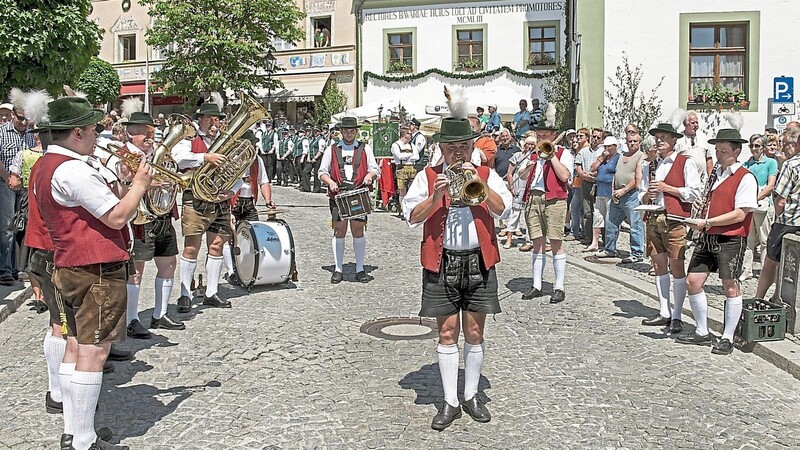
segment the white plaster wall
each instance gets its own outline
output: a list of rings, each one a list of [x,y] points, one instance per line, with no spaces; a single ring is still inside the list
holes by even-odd
[[[663,100],[663,109],[665,117],[679,105],[679,78],[688,74],[679,74],[679,47],[680,13],[692,13],[742,11],[760,11],[760,58],[758,112],[742,112],[745,123],[741,134],[747,137],[756,132],[763,132],[767,119],[767,101],[773,94],[773,77],[783,75],[795,77],[796,93],[800,90],[800,48],[795,43],[799,36],[797,17],[800,17],[800,2],[792,0],[689,0],[649,1],[631,0],[606,0],[605,44],[605,90],[610,88],[607,77],[614,75],[616,68],[622,61],[622,51],[626,52],[632,65],[642,65],[644,72],[642,86],[651,89],[664,75],[664,81],[658,93]]]

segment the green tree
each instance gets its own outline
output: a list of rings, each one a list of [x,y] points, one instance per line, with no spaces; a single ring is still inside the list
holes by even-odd
[[[222,91],[226,89],[249,91],[259,87],[276,89],[283,85],[275,78],[268,80],[264,69],[267,65],[266,55],[269,49],[274,50],[273,43],[276,38],[290,42],[296,42],[304,39],[305,34],[300,24],[306,15],[298,9],[294,0],[186,0],[182,1],[166,0],[140,0],[141,4],[148,6],[154,25],[147,31],[147,44],[162,50],[165,60],[161,69],[153,75],[155,84],[161,86],[168,95],[182,95],[191,98],[199,92]]]
[[[92,57],[98,54],[103,31],[95,22],[86,20],[92,8],[90,0],[0,0],[0,92],[3,96],[13,87],[24,89],[45,89],[54,94],[62,92],[62,84],[72,84],[88,65]]]
[[[328,125],[331,120],[331,116],[345,111],[347,104],[347,96],[337,85],[333,80],[327,82],[320,99],[315,106],[315,112],[312,121],[315,125],[320,127]]]
[[[654,121],[660,117],[662,109],[662,100],[655,94],[661,86],[665,77],[662,76],[657,85],[646,94],[641,82],[643,73],[641,65],[632,68],[626,55],[623,51],[623,63],[617,67],[614,78],[608,77],[611,89],[605,91],[607,104],[598,108],[604,117],[605,128],[616,136],[624,136],[624,128],[629,124],[635,124],[641,130],[647,130]]]
[[[87,94],[87,99],[94,104],[103,104],[114,100],[118,97],[120,90],[120,80],[117,72],[110,63],[96,57],[91,60],[89,65],[86,69],[80,76],[77,81],[75,88]]]
[[[569,68],[563,61],[544,80],[542,88],[545,100],[548,104],[554,104],[556,107],[556,126],[560,129],[565,130],[574,126],[574,115],[569,114],[571,110],[570,100],[571,86]]]

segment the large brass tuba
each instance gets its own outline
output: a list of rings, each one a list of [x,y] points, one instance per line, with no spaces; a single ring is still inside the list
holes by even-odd
[[[215,166],[207,163],[196,170],[192,179],[191,186],[195,198],[208,202],[218,202],[218,195],[231,189],[246,170],[250,167],[257,155],[256,151],[251,142],[239,139],[249,127],[269,114],[255,99],[240,91],[241,107],[227,124],[224,131],[220,130],[219,135],[212,145],[208,152],[223,154],[227,159],[225,163],[219,166]]]
[[[464,161],[460,153],[455,153],[455,159],[454,164],[446,169],[445,174],[449,183],[449,194],[451,199],[459,201],[469,206],[476,206],[484,202],[488,196],[488,188],[485,183],[470,170],[463,170]]]
[[[138,209],[138,213],[133,223],[139,225],[154,221],[158,217],[171,213],[173,207],[176,201],[178,193],[185,189],[185,184],[172,180],[165,183],[160,187],[149,189],[141,201]],[[171,155],[171,149],[178,143],[185,139],[192,139],[196,134],[196,130],[189,117],[179,114],[172,114],[169,118],[170,127],[168,133],[156,149],[152,156],[151,165],[163,168],[174,173],[179,173],[178,165]]]

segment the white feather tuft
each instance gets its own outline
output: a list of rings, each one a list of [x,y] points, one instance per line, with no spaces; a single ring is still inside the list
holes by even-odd
[[[36,125],[49,121],[48,112],[48,103],[54,99],[44,90],[37,90],[26,93],[23,103],[23,108],[26,117],[32,124]]]
[[[210,93],[211,98],[210,103],[213,103],[217,105],[221,112],[224,108],[224,101],[220,93],[215,91],[214,91]]]
[[[671,114],[668,122],[672,125],[675,130],[678,130],[685,120],[688,112],[681,108],[676,108]]]
[[[544,113],[545,126],[550,127],[554,127],[556,120],[556,107],[554,103],[549,103]]]
[[[130,118],[133,113],[143,111],[144,102],[140,98],[136,97],[132,97],[127,99],[122,102],[121,109],[122,117],[126,118]]]
[[[73,96],[86,99],[87,97],[88,99],[88,94],[85,93],[81,91],[77,91],[77,90],[72,93],[74,94]]]
[[[455,89],[451,90],[445,85],[444,91],[451,117],[466,119],[469,115],[469,110],[467,102],[462,89]]]
[[[743,123],[743,116],[737,112],[730,111],[723,114],[723,119],[728,122],[729,126],[734,129],[738,131],[742,129]]]
[[[12,88],[8,96],[10,101],[14,106],[15,108],[20,109],[24,109],[23,105],[25,97],[25,95],[21,89],[17,88]]]

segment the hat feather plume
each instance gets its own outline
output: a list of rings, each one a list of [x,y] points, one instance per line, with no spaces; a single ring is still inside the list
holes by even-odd
[[[37,124],[49,122],[48,109],[48,104],[54,99],[44,90],[37,90],[26,93],[22,106],[26,117],[32,124]]]
[[[23,104],[25,95],[21,89],[17,88],[12,88],[9,94],[8,98],[15,108],[20,109],[24,109]]]
[[[680,126],[684,123],[685,119],[686,119],[687,113],[684,109],[680,108],[676,108],[671,114],[668,122],[672,125],[675,130],[678,130]]]
[[[554,103],[549,103],[544,113],[545,125],[549,127],[554,127],[556,120],[556,107]]]
[[[121,108],[122,116],[126,118],[130,118],[133,113],[139,112],[143,111],[143,107],[144,103],[140,98],[136,97],[125,99],[122,103]]]
[[[729,123],[730,127],[738,131],[742,129],[743,123],[743,116],[737,112],[730,111],[723,114],[723,119]]]
[[[220,111],[222,111],[224,106],[224,101],[220,93],[215,91],[214,91],[210,93],[210,103],[214,103],[215,104],[219,107]]]
[[[467,102],[461,89],[455,89],[451,90],[446,86],[444,86],[444,93],[451,116],[452,117],[465,119],[468,118],[469,112]]]

